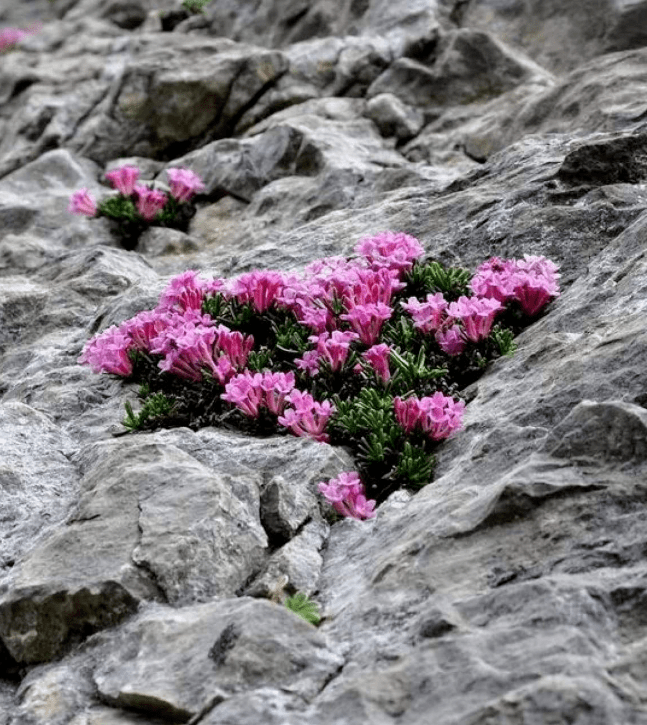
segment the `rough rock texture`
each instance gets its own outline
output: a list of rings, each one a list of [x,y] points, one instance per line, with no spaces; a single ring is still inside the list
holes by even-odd
[[[0,55],[0,725],[259,725],[538,725],[647,725],[647,389],[645,373],[647,354],[647,3],[643,0],[315,0],[213,0],[195,17],[171,0],[6,0],[0,6],[0,26],[41,26],[14,50]],[[464,431],[441,447],[435,481],[414,495],[396,491],[369,522],[327,522],[315,485],[353,466],[346,450],[291,437],[256,439],[228,431],[178,429],[115,437],[133,389],[76,364],[87,337],[154,305],[168,276],[193,268],[225,277],[258,267],[297,269],[321,256],[349,253],[358,238],[388,229],[411,233],[440,261],[472,267],[490,256],[546,255],[561,265],[563,294],[519,339],[516,355],[496,362],[468,392]],[[125,162],[138,164],[145,178],[163,181],[165,168],[186,164],[206,180],[187,233],[157,227],[143,234],[134,252],[124,250],[107,222],[68,214],[68,196],[82,187],[101,195],[105,172]],[[276,603],[285,593],[305,592],[321,605],[323,620],[318,630]]]

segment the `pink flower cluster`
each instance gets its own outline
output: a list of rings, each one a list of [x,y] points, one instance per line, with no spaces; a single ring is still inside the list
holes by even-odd
[[[168,201],[168,196],[163,192],[137,183],[141,171],[135,166],[126,165],[106,173],[105,176],[114,188],[125,197],[136,196],[137,213],[148,222],[153,221],[164,208]],[[179,202],[185,202],[191,199],[196,192],[204,190],[204,185],[199,176],[189,170],[172,168],[167,170],[172,197]],[[87,189],[82,189],[71,195],[68,211],[73,214],[94,217],[98,215],[98,207],[96,202],[89,193]]]
[[[525,315],[534,316],[552,299],[559,296],[559,290],[557,266],[551,261],[541,256],[524,255],[524,260],[504,260],[494,257],[478,267],[470,285],[476,295],[505,302],[512,300],[518,301]]]
[[[210,327],[211,317],[196,324],[185,316],[183,323],[168,327],[156,338],[152,340],[150,352],[165,355],[159,364],[161,370],[173,373],[183,378],[197,382],[201,380],[205,372],[210,375],[224,385],[236,372],[245,369],[249,353],[255,341],[251,335],[245,336],[237,331],[233,332],[225,326]]]
[[[270,372],[256,373],[245,371],[231,379],[225,387],[225,393],[221,395],[222,399],[235,405],[247,415],[251,417],[257,418],[262,406],[266,407],[270,412],[278,416],[283,412],[286,402],[286,397],[294,390],[295,377],[293,372],[285,373],[274,373]]]
[[[282,416],[278,418],[278,422],[283,426],[290,429],[293,434],[300,437],[309,437],[320,442],[328,442],[329,436],[324,432],[329,419],[335,411],[335,407],[327,400],[320,402],[316,401],[309,393],[295,389],[286,397],[291,407],[285,409]]]
[[[463,352],[468,341],[477,342],[488,337],[498,313],[502,311],[506,302],[517,299],[527,316],[534,316],[553,298],[559,296],[557,266],[547,258],[527,255],[523,260],[501,260],[495,257],[480,265],[470,287],[476,296],[468,297],[462,296],[455,302],[447,303],[442,293],[428,294],[424,302],[412,297],[400,305],[412,316],[414,327],[425,333],[434,333],[437,342],[442,351],[449,355],[457,355]]]
[[[496,314],[504,308],[500,301],[491,298],[469,297],[462,296],[455,302],[447,303],[442,293],[430,293],[424,302],[412,297],[406,303],[402,301],[401,306],[411,314],[415,327],[425,333],[434,332],[437,343],[446,354],[455,355],[462,353],[468,341],[477,342],[489,336]]]
[[[391,376],[389,366],[391,347],[384,343],[382,343],[371,347],[361,355],[371,366],[378,377],[384,383],[388,382]]]
[[[394,397],[394,407],[396,419],[405,433],[409,434],[419,429],[435,441],[447,438],[462,427],[462,419],[465,403],[444,395],[438,391],[431,396],[422,398],[412,397],[405,399]]]
[[[41,26],[33,26],[32,28],[25,30],[23,29],[7,27],[0,30],[0,53],[11,49],[27,36],[38,31]]]
[[[327,483],[321,482],[318,487],[320,491],[337,512],[344,516],[362,520],[374,517],[376,501],[366,499],[364,486],[356,472],[343,472],[336,478],[330,479]]]
[[[244,366],[246,362],[245,350],[250,350],[254,340],[243,340],[239,333],[233,333],[223,326],[214,329],[211,317],[201,313],[202,300],[207,293],[219,286],[219,280],[209,281],[201,279],[195,271],[188,271],[172,280],[160,297],[160,302],[154,310],[144,311],[118,326],[114,326],[91,339],[86,345],[79,359],[80,363],[90,365],[94,372],[105,372],[126,377],[132,374],[132,364],[129,353],[136,350],[143,352],[164,355],[158,366],[189,380],[200,381],[203,371],[209,371],[219,379],[233,373]],[[218,362],[221,353],[228,358],[226,362]]]
[[[386,268],[391,270],[404,271],[410,270],[414,261],[424,255],[424,250],[416,238],[403,233],[395,233],[387,231],[373,237],[361,239],[355,247],[355,252],[365,257],[373,268]]]
[[[319,365],[322,360],[328,363],[333,372],[338,371],[342,368],[348,357],[351,343],[360,337],[356,332],[335,330],[331,333],[325,332],[309,337],[310,341],[316,344],[316,350],[306,352],[301,359],[294,361],[298,368],[308,371],[311,376],[317,375],[319,369]]]

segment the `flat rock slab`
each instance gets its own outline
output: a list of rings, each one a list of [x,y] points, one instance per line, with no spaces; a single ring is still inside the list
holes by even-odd
[[[184,721],[194,716],[211,703],[215,705],[238,692],[270,687],[298,695],[307,700],[313,698],[343,663],[343,659],[328,648],[325,638],[313,627],[283,607],[269,602],[242,598],[208,603],[172,610],[157,606],[149,607],[115,634],[105,661],[95,670],[94,679],[100,696],[113,705]]]
[[[176,603],[192,602],[216,595],[231,595],[258,570],[264,560],[267,538],[258,518],[233,494],[230,478],[217,474],[177,448],[135,439],[124,444],[120,441],[99,445],[98,462],[82,477],[80,503],[64,527],[45,540],[24,558],[13,574],[11,592],[0,599],[0,637],[16,662],[48,661],[87,634],[116,623],[135,610],[138,600],[155,598]],[[253,477],[245,482],[258,496],[258,483]]]

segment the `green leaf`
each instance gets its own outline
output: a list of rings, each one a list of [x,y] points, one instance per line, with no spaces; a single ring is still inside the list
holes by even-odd
[[[514,339],[514,333],[509,329],[496,325],[491,332],[491,336],[496,344],[501,355],[504,356],[512,357],[517,349],[517,345]]]
[[[456,299],[462,295],[469,295],[468,284],[472,276],[471,271],[460,268],[445,268],[439,262],[431,261],[425,264],[416,263],[407,275],[406,280],[408,284],[416,294],[423,294],[440,292],[451,299]]]
[[[294,596],[286,598],[284,606],[311,624],[316,625],[320,624],[321,618],[317,604],[309,599],[304,593],[298,592]]]

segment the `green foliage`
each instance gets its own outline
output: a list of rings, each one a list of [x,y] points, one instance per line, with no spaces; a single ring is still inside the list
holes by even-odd
[[[337,396],[334,400],[336,412],[331,424],[341,429],[349,435],[354,436],[390,425],[395,425],[395,419],[393,409],[393,399],[391,395],[381,392],[374,388],[363,388],[357,397],[345,400],[341,399]]]
[[[277,347],[283,351],[300,355],[310,348],[308,338],[311,332],[308,328],[300,324],[295,320],[288,319],[274,326]]]
[[[491,331],[491,335],[498,348],[499,352],[502,356],[512,357],[517,349],[517,345],[514,339],[514,333],[511,329],[504,328],[499,325],[495,325]]]
[[[396,470],[396,477],[407,480],[414,487],[422,487],[431,481],[432,476],[435,463],[435,457],[430,455],[421,447],[413,447],[407,440],[404,444]]]
[[[431,261],[425,264],[415,264],[408,274],[406,280],[414,295],[442,292],[447,299],[452,300],[469,293],[468,284],[472,276],[471,271],[460,268],[444,268],[439,262]]]
[[[266,369],[272,369],[272,357],[270,351],[265,348],[256,352],[255,350],[250,351],[247,362],[247,368],[253,372],[260,372]]]
[[[183,0],[182,6],[188,11],[195,14],[200,13],[204,13],[204,8],[211,0]]]
[[[224,296],[217,292],[215,295],[207,297],[203,300],[202,307],[202,314],[208,314],[215,320],[224,315],[227,307],[227,301]]]
[[[284,606],[302,618],[309,623],[317,626],[321,620],[317,603],[312,601],[304,593],[298,592],[293,596],[287,598],[284,602]]]
[[[139,217],[134,202],[129,198],[122,195],[108,197],[99,204],[98,209],[99,215],[118,220],[123,219],[131,221],[136,221]]]
[[[427,366],[424,347],[419,347],[417,354],[408,351],[401,353],[396,349],[392,349],[390,355],[390,360],[395,370],[393,377],[394,382],[400,380],[407,390],[415,390],[426,383],[443,377],[448,373],[447,368],[431,368]]]
[[[173,408],[173,403],[162,391],[148,396],[145,400],[139,414],[134,413],[130,402],[126,401],[125,405],[126,413],[126,417],[121,423],[131,432],[140,430],[146,426],[151,426],[151,424],[171,415]]]

